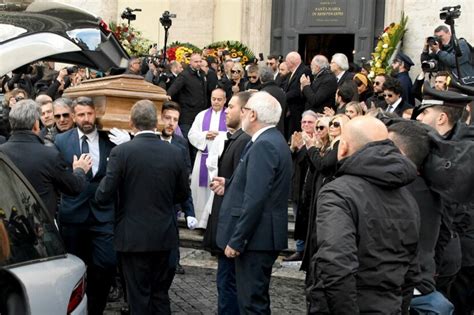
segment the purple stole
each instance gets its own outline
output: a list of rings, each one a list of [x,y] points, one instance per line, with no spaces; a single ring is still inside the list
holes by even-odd
[[[207,145],[202,153],[201,158],[200,164],[199,183],[199,187],[208,187],[208,169],[206,163],[208,155]],[[209,131],[212,115],[212,107],[205,112],[202,124],[202,131]],[[221,111],[219,125],[219,131],[227,131],[225,109],[224,107]]]

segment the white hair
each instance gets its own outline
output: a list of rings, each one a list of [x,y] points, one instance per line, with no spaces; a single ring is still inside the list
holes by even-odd
[[[332,61],[336,63],[341,69],[343,71],[347,71],[349,68],[349,64],[347,56],[341,53],[337,53],[332,56]]]
[[[268,125],[275,125],[279,122],[281,115],[282,109],[280,104],[273,96],[266,92],[262,91],[257,92],[251,96],[246,106],[247,107],[255,111],[257,115],[257,120],[261,123]]]
[[[325,56],[321,55],[315,55],[312,60],[320,69],[327,68],[329,65],[328,59]]]

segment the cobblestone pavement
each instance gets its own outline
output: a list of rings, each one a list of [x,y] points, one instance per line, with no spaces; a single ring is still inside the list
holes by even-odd
[[[189,315],[198,314],[217,314],[216,271],[213,269],[191,266],[184,266],[186,274],[175,276],[170,292],[171,306],[173,314],[185,314]],[[272,314],[305,314],[304,281],[299,279],[272,277],[270,289],[271,301]],[[117,302],[108,304],[106,315],[118,315],[122,302]]]

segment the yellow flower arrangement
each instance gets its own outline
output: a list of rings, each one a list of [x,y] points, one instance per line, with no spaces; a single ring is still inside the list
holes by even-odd
[[[191,55],[193,52],[193,50],[189,48],[183,46],[176,48],[176,61],[180,62],[184,62],[187,64],[189,64]]]
[[[392,23],[387,27],[385,28],[383,33],[379,37],[378,42],[371,56],[371,62],[370,60],[371,69],[369,74],[369,78],[372,79],[377,75],[382,74],[390,74],[392,68],[391,67],[390,61],[392,57],[397,50],[406,31],[406,27],[408,18],[402,13],[401,19],[398,24]]]

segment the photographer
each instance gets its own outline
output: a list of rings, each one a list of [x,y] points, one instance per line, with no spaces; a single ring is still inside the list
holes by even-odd
[[[149,66],[149,70],[145,76],[145,80],[161,87],[167,91],[176,78],[183,70],[182,64],[175,60],[171,62],[164,68],[160,65],[155,62],[151,61],[148,65]]]
[[[439,25],[434,31],[434,37],[427,37],[421,57],[421,62],[431,62],[434,60],[438,62],[438,68],[441,70],[449,70],[457,79],[459,75],[456,65],[456,53],[453,40],[452,35],[448,27],[444,25]],[[458,42],[462,55],[458,57],[461,83],[468,85],[474,85],[474,68],[470,62],[471,58],[471,52],[468,44],[465,39],[460,38]]]

